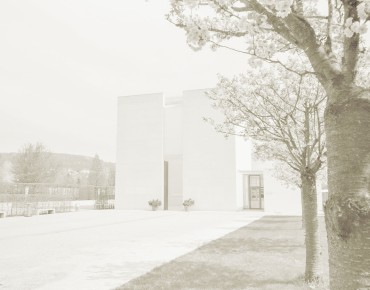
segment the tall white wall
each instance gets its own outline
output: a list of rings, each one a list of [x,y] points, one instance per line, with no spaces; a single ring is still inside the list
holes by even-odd
[[[222,113],[213,109],[211,103],[202,90],[184,91],[182,98],[175,98],[164,100],[162,94],[156,94],[122,97],[118,100],[118,120],[116,180],[116,209],[149,209],[148,200],[158,198],[164,203],[164,161],[168,161],[168,205],[170,210],[182,209],[182,201],[191,198],[195,200],[194,210],[231,210],[242,209],[245,204],[247,208],[248,185],[245,181],[248,174],[263,174],[264,182],[264,203],[265,211],[274,213],[297,214],[301,213],[301,198],[299,188],[286,186],[281,181],[274,177],[274,170],[272,162],[260,162],[252,157],[252,142],[231,136],[226,140],[222,134],[216,132],[211,125],[203,121],[203,117],[209,117],[220,123],[224,118]]]
[[[183,174],[182,161],[183,139],[183,116],[182,97],[180,98],[169,98],[165,99],[165,113],[164,136],[164,158],[168,163],[168,209],[171,210],[182,209],[183,195]]]
[[[264,186],[264,193],[265,211],[273,213],[296,214],[301,214],[302,210],[301,203],[301,194],[300,189],[296,186],[289,186],[274,176],[274,171],[273,162],[270,161],[266,162],[258,161],[260,160],[252,159],[252,170],[261,171],[263,172]]]
[[[164,132],[163,128],[164,118],[163,99],[162,94],[151,94],[147,95],[131,96],[120,97],[118,100],[118,119],[116,181],[116,208],[121,209],[149,209],[148,202],[150,199],[157,198],[163,201],[163,181],[164,177],[163,160],[163,144]]]
[[[236,179],[236,197],[237,209],[244,209],[244,184],[243,175],[240,171],[250,171],[252,168],[252,144],[250,140],[245,140],[241,137],[235,137],[236,159],[236,172],[237,170]]]
[[[252,170],[252,143],[250,139],[246,140],[239,136],[235,138],[236,158],[236,169],[239,170]]]
[[[172,104],[164,107],[165,120],[164,125],[164,156],[171,155],[181,155],[183,148],[183,113],[182,100],[178,100],[178,102],[171,102]]]
[[[236,195],[236,171],[235,148],[235,139],[232,137],[227,140],[219,133],[215,132],[214,128],[210,124],[203,122],[203,117],[213,117],[216,121],[222,119],[222,114],[212,109],[210,101],[204,94],[204,91],[197,90],[195,91],[185,91],[183,98],[183,128],[184,132],[183,139],[183,191],[184,199],[191,198],[195,200],[195,204],[194,209],[211,210],[235,210],[237,206]]]

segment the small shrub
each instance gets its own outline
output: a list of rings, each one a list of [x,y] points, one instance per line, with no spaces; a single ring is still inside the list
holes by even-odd
[[[154,207],[158,207],[161,206],[161,201],[158,199],[154,199],[152,200],[151,200],[148,202],[150,206]]]
[[[184,200],[183,205],[183,206],[188,207],[195,205],[194,204],[194,200],[190,199],[186,199],[188,200]]]

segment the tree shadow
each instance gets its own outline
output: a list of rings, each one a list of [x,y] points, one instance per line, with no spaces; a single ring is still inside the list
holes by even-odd
[[[304,234],[301,228],[301,217],[267,216],[220,238],[202,246],[191,252],[170,262],[156,268],[144,275],[130,281],[117,289],[196,289],[229,290],[234,289],[265,290],[297,290],[312,289],[303,282],[305,257]],[[318,290],[325,289],[318,286]]]

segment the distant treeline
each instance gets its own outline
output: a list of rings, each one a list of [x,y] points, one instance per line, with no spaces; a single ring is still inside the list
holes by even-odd
[[[20,149],[18,153],[0,153],[0,182],[29,183],[50,183],[76,185],[113,186],[115,183],[115,164],[111,162],[106,162],[101,160],[97,154],[95,157],[49,152],[41,143],[35,144],[26,144]]]

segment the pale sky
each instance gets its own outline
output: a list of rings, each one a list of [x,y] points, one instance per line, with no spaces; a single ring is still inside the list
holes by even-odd
[[[53,152],[88,155],[93,156],[96,152],[105,161],[115,161],[116,145],[116,105],[118,96],[144,93],[181,91],[188,89],[210,88],[216,84],[218,73],[229,75],[238,74],[246,68],[247,60],[243,55],[227,51],[212,52],[208,49],[200,52],[193,52],[186,44],[184,32],[176,28],[166,21],[164,15],[168,10],[168,0],[137,0],[133,1],[111,0],[0,0],[0,152],[16,152],[23,144],[31,142],[41,142]]]

